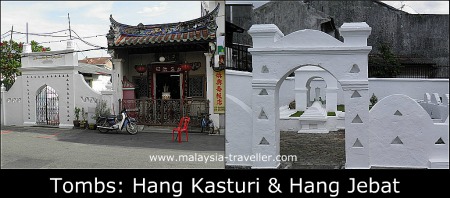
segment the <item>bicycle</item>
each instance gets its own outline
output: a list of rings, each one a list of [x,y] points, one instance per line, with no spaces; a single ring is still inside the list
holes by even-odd
[[[214,124],[213,120],[208,117],[212,114],[204,113],[200,114],[202,115],[201,124],[201,132],[203,133],[204,131],[208,131],[210,135],[214,133]],[[212,131],[211,129],[212,127]]]

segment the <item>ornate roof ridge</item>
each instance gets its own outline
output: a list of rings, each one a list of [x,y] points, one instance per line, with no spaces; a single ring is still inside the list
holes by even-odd
[[[187,21],[175,23],[158,24],[150,25],[144,25],[141,23],[136,26],[131,26],[117,22],[111,15],[110,18],[111,23],[109,32],[106,36],[108,42],[108,46],[116,46],[144,44],[148,44],[174,42],[184,42],[206,40],[215,38],[215,34],[217,29],[216,18],[218,14],[220,4],[218,4],[214,10],[199,18]]]
[[[219,10],[220,4],[221,3],[219,3],[214,10],[203,16],[195,19],[193,19],[186,21],[169,23],[155,24],[150,24],[144,25],[141,23],[135,26],[121,23],[116,21],[112,16],[112,14],[110,14],[110,21],[112,26],[127,27],[134,27],[147,29],[148,28],[153,28],[165,26],[174,26],[180,24],[189,24],[196,23],[199,21],[205,20],[211,17],[212,16],[215,18],[217,15]]]

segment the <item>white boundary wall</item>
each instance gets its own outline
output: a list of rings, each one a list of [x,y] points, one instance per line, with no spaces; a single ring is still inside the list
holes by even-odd
[[[394,94],[401,94],[406,95],[416,100],[423,100],[424,97],[424,93],[437,93],[442,97],[449,93],[449,79],[416,79],[394,78],[369,78],[369,92],[371,97],[374,92],[379,101],[385,97]],[[280,99],[280,107],[287,105],[295,99],[295,81],[294,77],[288,77],[282,84],[280,88],[279,101]],[[227,78],[233,79],[229,86],[238,86],[243,87],[247,84],[251,83],[251,78],[252,74],[249,72],[240,72],[229,70],[226,71]],[[344,104],[343,92],[341,87],[338,83],[338,104]],[[311,87],[325,86],[324,80],[313,80],[311,83]],[[321,88],[321,97],[325,96],[325,90]],[[227,92],[233,93],[238,90],[227,89]],[[250,98],[246,98],[245,100],[250,100]],[[244,92],[238,94],[243,94]]]
[[[2,125],[36,125],[36,96],[38,92],[43,86],[47,85],[53,88],[58,96],[59,122],[59,127],[73,127],[73,121],[75,118],[74,111],[75,107],[84,108],[86,112],[90,112],[87,118],[88,121],[93,122],[92,116],[97,102],[103,98],[108,100],[111,106],[114,100],[113,93],[107,93],[103,96],[91,88],[85,81],[82,75],[78,73],[78,58],[72,47],[72,42],[68,40],[68,49],[59,51],[41,52],[32,53],[30,49],[26,49],[29,45],[24,45],[24,51],[22,59],[22,68],[21,66],[22,76],[17,77],[16,81],[9,91],[2,93]],[[80,113],[80,120],[83,118]]]
[[[449,79],[423,79],[401,78],[369,78],[369,91],[370,97],[374,93],[380,101],[384,97],[394,94],[403,94],[408,96],[416,100],[423,100],[423,93],[437,93],[441,96],[449,93]],[[343,92],[341,87],[338,83],[338,93],[337,91],[338,99],[338,104],[344,104]],[[322,80],[313,80],[311,83],[311,87],[318,87],[325,86],[325,82]],[[291,93],[287,92],[286,97],[294,97],[295,94],[293,90]],[[324,98],[325,94],[325,90],[321,90],[321,97]],[[285,85],[290,87],[292,85]],[[284,86],[285,81],[282,86]],[[311,101],[314,99],[312,97]]]

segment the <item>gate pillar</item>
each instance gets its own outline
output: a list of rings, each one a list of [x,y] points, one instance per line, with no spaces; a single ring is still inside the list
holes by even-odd
[[[252,81],[252,112],[253,122],[252,145],[252,153],[256,156],[256,160],[252,162],[252,168],[279,168],[280,162],[275,161],[275,157],[280,154],[280,134],[277,120],[279,119],[279,102],[278,91],[275,81],[259,79]]]
[[[364,81],[341,81],[341,85],[344,92],[345,106],[345,148],[346,160],[345,169],[365,169],[370,168],[369,153],[369,135],[367,130],[369,127],[369,105],[368,80]]]

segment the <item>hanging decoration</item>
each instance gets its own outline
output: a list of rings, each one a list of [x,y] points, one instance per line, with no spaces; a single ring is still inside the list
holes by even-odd
[[[139,64],[141,65],[135,65],[135,69],[139,74],[140,72],[141,77],[147,70],[147,66],[145,65]]]
[[[187,63],[187,56],[185,52],[184,59],[185,61],[180,66],[181,71],[186,72],[190,71],[192,69],[192,65],[189,63]]]
[[[142,65],[143,59],[141,54],[141,64],[135,65],[135,70],[139,73],[140,73],[141,78],[143,76],[143,72],[144,74],[147,70],[147,66],[143,64]]]
[[[186,72],[191,70],[192,69],[192,65],[188,63],[184,63],[180,65],[181,71]]]

